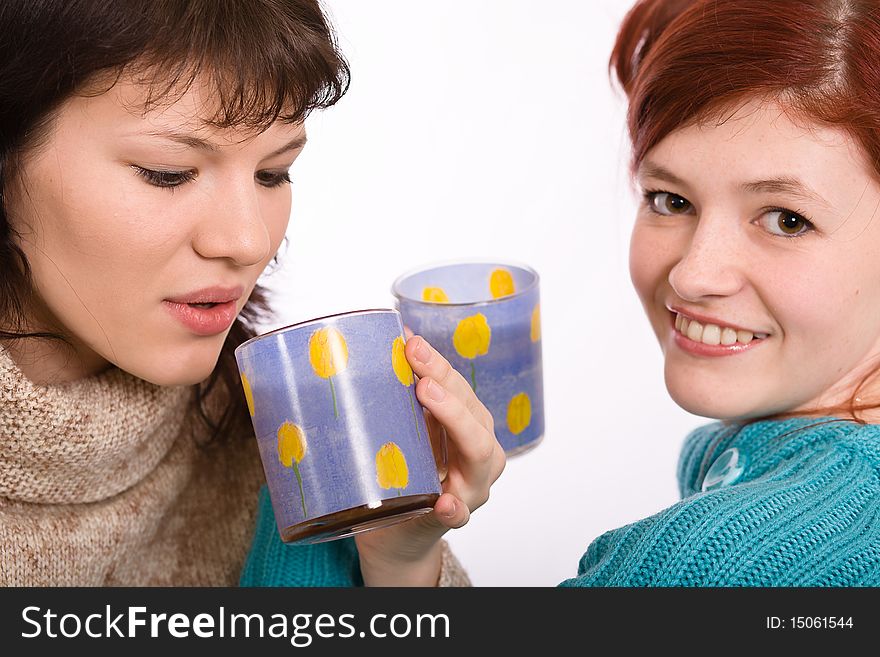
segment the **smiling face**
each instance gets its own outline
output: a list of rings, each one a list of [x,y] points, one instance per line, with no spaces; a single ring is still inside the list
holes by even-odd
[[[106,93],[90,97],[72,97],[60,109],[45,142],[23,158],[6,197],[7,213],[32,270],[37,296],[27,319],[29,329],[60,332],[73,343],[74,354],[50,342],[26,340],[8,344],[11,356],[33,382],[69,381],[100,371],[112,363],[140,378],[162,385],[197,383],[211,375],[229,328],[283,239],[291,206],[288,170],[306,140],[302,126],[276,122],[263,132],[207,127],[202,117],[213,115],[207,91],[195,84],[175,102],[143,112],[147,87],[123,80]]]
[[[754,101],[746,104],[725,122],[707,121],[672,132],[647,153],[636,174],[644,197],[634,225],[630,248],[630,275],[665,356],[665,382],[674,401],[691,413],[721,419],[743,419],[846,402],[860,379],[880,363],[880,221],[874,220],[880,206],[880,185],[862,152],[844,132],[791,119],[778,105]]]

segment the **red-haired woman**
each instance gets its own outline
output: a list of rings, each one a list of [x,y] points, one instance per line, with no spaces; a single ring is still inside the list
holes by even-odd
[[[720,420],[693,432],[685,442],[677,472],[682,501],[653,516],[598,537],[581,560],[578,575],[562,585],[849,586],[880,585],[880,211],[880,4],[872,0],[643,0],[630,11],[619,33],[610,63],[628,97],[633,175],[643,196],[631,237],[630,275],[665,356],[665,382],[673,399],[688,412]]]

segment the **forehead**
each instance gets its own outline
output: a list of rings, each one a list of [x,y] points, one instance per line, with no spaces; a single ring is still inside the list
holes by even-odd
[[[305,132],[302,123],[291,123],[279,120],[263,125],[249,125],[217,126],[216,119],[223,108],[213,85],[208,79],[198,77],[185,86],[166,87],[125,75],[111,85],[69,99],[61,111],[63,122],[81,129],[100,128],[101,132],[122,134],[183,133],[222,145],[231,145],[253,140],[265,134],[290,138]]]
[[[673,131],[648,152],[638,168],[641,176],[647,163],[660,164],[666,168],[675,168],[679,175],[727,180],[738,179],[746,181],[784,176],[801,178],[832,185],[875,177],[873,168],[863,150],[848,133],[841,129],[809,121],[773,101],[752,100]]]

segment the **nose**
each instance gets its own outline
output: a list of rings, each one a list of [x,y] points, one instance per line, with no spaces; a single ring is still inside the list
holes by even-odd
[[[695,301],[714,296],[731,296],[743,288],[745,267],[743,250],[740,243],[742,238],[737,229],[738,220],[728,215],[718,215],[712,216],[702,215],[696,223],[696,227],[688,240],[683,243],[683,250],[678,260],[669,272],[668,281],[675,292],[682,300]]]
[[[239,182],[229,181],[217,187],[223,191],[213,193],[210,202],[205,204],[201,210],[203,217],[198,223],[193,239],[193,249],[202,256],[206,258],[225,258],[242,267],[252,266],[262,262],[268,258],[270,250],[270,236],[261,208],[258,195],[252,180]]]

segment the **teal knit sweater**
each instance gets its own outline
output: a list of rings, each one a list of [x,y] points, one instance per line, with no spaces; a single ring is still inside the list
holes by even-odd
[[[638,522],[607,532],[594,541],[581,560],[577,577],[564,581],[560,586],[880,586],[880,427],[836,420],[801,418],[783,421],[760,421],[743,425],[715,423],[697,429],[687,437],[679,462],[678,479],[682,500],[671,507]],[[362,586],[357,553],[353,539],[303,546],[284,545],[279,539],[266,487],[261,492],[256,534],[239,583],[244,586]],[[728,479],[711,464],[724,461],[731,448],[738,449],[738,468],[727,468]],[[703,482],[711,477],[716,486],[703,492]]]
[[[678,464],[678,480],[682,501],[650,517],[603,534],[591,544],[579,563],[578,575],[560,586],[880,586],[880,427],[826,418],[798,418],[781,421],[764,420],[746,424],[713,423],[695,430],[687,438]]]
[[[340,587],[363,586],[363,581],[360,571],[357,549],[353,538],[344,539],[310,545],[286,545],[279,537],[267,487],[263,486],[260,492],[255,536],[240,578],[240,586]]]

